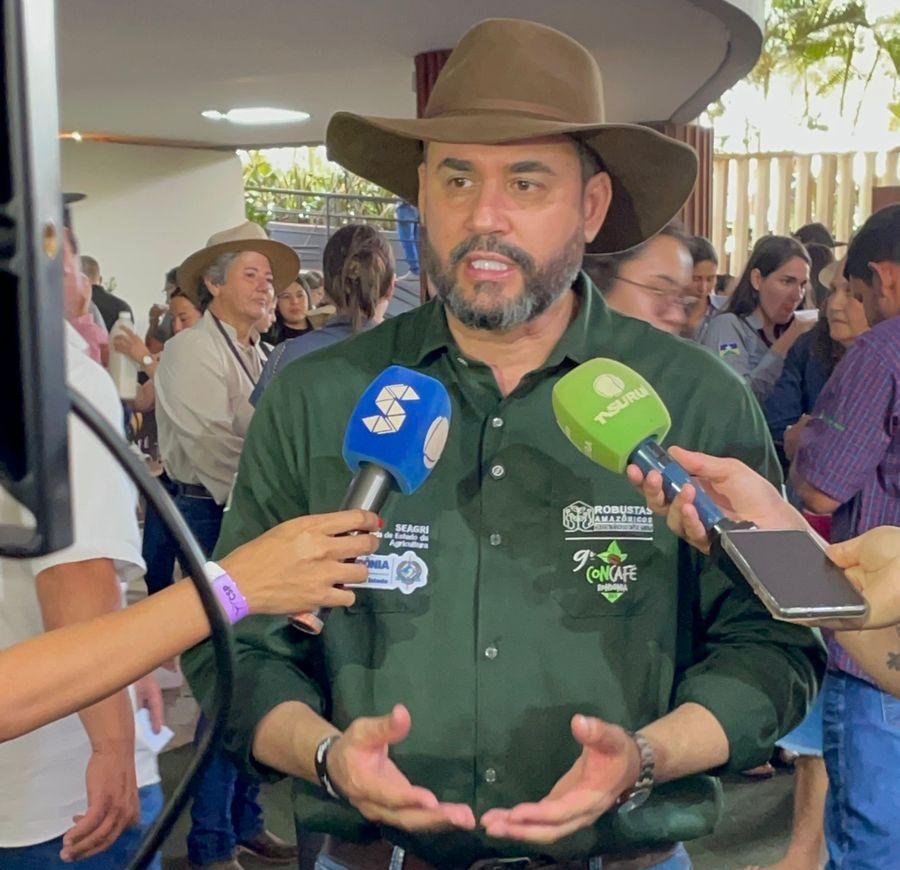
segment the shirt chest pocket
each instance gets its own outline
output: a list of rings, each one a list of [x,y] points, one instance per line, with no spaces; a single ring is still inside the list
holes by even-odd
[[[605,474],[593,480],[586,477],[575,483],[566,475],[555,481],[552,488],[553,512],[559,519],[551,544],[556,554],[554,574],[551,583],[551,596],[567,618],[576,619],[633,617],[668,601],[674,602],[674,591],[677,585],[677,540],[666,530],[664,521],[653,516],[639,500],[637,494],[615,481],[612,486],[604,486]]]

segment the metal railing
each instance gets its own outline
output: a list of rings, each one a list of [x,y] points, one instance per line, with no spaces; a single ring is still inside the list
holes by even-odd
[[[396,198],[369,195],[248,186],[244,188],[247,204],[258,214],[265,217],[266,222],[275,221],[325,227],[328,237],[339,227],[352,223],[365,223],[372,224],[383,230],[397,230],[399,225],[394,211],[402,201]]]

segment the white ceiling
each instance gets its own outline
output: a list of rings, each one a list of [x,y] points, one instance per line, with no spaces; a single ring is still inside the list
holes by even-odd
[[[421,51],[451,47],[472,24],[486,17],[521,17],[544,22],[575,36],[596,54],[604,75],[608,119],[632,121],[689,120],[751,68],[759,52],[763,0],[427,0],[114,0],[63,0],[57,4],[61,127],[65,130],[141,139],[187,141],[225,147],[322,142],[328,118],[337,109],[400,117],[414,116],[413,57]],[[263,127],[241,127],[200,117],[201,110],[263,105],[304,110],[312,116],[306,123]]]

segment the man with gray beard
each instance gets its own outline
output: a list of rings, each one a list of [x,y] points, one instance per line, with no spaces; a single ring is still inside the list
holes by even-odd
[[[707,833],[715,824],[721,791],[707,769],[746,769],[768,758],[774,740],[802,718],[824,660],[808,630],[772,621],[743,583],[685,546],[651,516],[626,478],[600,469],[572,447],[553,420],[550,392],[563,375],[594,356],[612,357],[642,372],[674,412],[673,440],[710,453],[736,455],[777,481],[780,472],[761,412],[745,385],[704,350],[609,310],[580,266],[583,256],[625,250],[651,237],[675,215],[693,185],[697,164],[691,149],[638,126],[605,124],[597,62],[581,45],[558,31],[526,21],[488,20],[469,31],[447,61],[420,121],[335,115],[326,136],[330,157],[420,207],[423,262],[434,299],[417,309],[291,365],[266,389],[251,424],[217,551],[224,552],[283,519],[339,505],[351,477],[340,453],[344,429],[361,392],[388,366],[398,364],[440,379],[449,392],[453,421],[442,457],[421,489],[386,502],[377,580],[355,588],[355,605],[331,611],[321,636],[303,636],[283,620],[261,619],[236,629],[237,679],[243,690],[225,735],[226,747],[243,763],[268,779],[292,775],[295,818],[304,828],[327,833],[319,870],[578,868],[679,870],[691,865],[681,841]],[[211,651],[206,644],[188,654],[184,666],[198,698],[208,706],[214,681]],[[594,517],[572,534],[566,516]]]

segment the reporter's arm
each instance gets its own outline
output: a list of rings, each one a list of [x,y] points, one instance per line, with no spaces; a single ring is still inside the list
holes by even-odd
[[[83,621],[66,625],[57,614],[56,596],[45,592],[47,628],[56,628],[0,652],[0,741],[10,739],[80,709],[124,688],[163,662],[208,637],[210,626],[191,580],[185,579],[128,608],[90,619],[87,609],[82,612]],[[219,565],[238,582],[252,613],[291,613],[319,606],[345,606],[353,601],[353,592],[334,587],[341,582],[359,582],[366,576],[364,567],[340,561],[374,551],[378,540],[369,535],[342,536],[347,529],[374,531],[380,522],[375,514],[353,511],[295,519],[283,524],[219,560]],[[84,584],[92,562],[72,563],[70,582]],[[61,572],[59,566],[40,573],[38,586],[53,590]],[[86,597],[80,587],[77,595],[69,595],[83,608]],[[115,600],[108,588],[110,605],[119,601],[117,586]]]
[[[891,626],[882,629],[863,631],[841,631],[836,633],[836,638],[841,645],[883,690],[900,698],[900,626]]]

